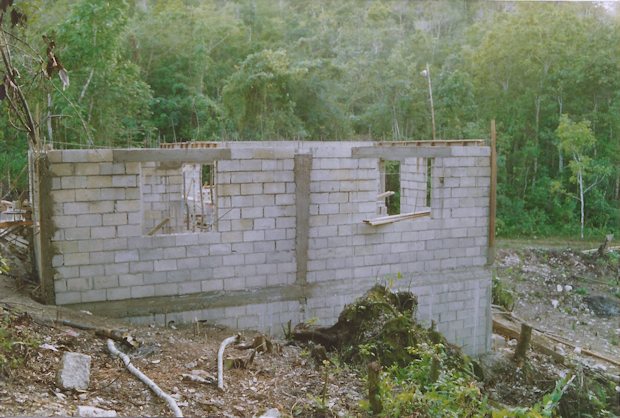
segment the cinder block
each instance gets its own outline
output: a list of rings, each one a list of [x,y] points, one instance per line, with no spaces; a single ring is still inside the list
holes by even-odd
[[[102,276],[98,277],[93,277],[93,285],[94,289],[102,289],[117,288],[119,285],[119,281],[118,276]],[[107,291],[106,294],[107,296]]]
[[[139,261],[135,262],[130,262],[130,266],[129,264],[131,274],[132,273],[146,273],[153,272],[154,266],[154,262],[152,261]]]
[[[102,227],[94,227],[90,229],[90,234],[93,239],[101,238],[102,239],[111,238],[115,238],[116,236],[116,227],[112,226],[106,226]]]
[[[83,187],[92,188],[105,188],[112,187],[112,176],[104,176],[98,175],[100,176],[94,176],[82,177],[87,180]]]
[[[104,274],[104,266],[102,265],[85,265],[87,266],[82,265],[79,269],[80,269],[79,273],[80,277],[84,277],[88,278],[96,276],[103,276]]]
[[[64,265],[66,266],[85,265],[89,264],[90,259],[89,258],[89,253],[75,253],[71,254],[68,254],[64,255]]]
[[[88,214],[89,204],[82,202],[70,202],[68,203],[64,203],[62,207],[63,207],[63,215],[69,215]]]
[[[154,290],[155,296],[163,296],[181,294],[183,294],[179,292],[179,284],[175,283],[162,283],[154,286]]]
[[[102,188],[101,190],[100,188],[101,198],[103,200],[125,200],[126,198],[126,192],[124,189],[114,188]]]
[[[88,214],[86,215],[78,215],[76,218],[76,222],[78,227],[99,226],[101,226],[102,222],[102,218],[101,215],[95,214]]]
[[[142,286],[137,286],[131,287],[131,297],[134,298],[151,297],[155,296],[155,290],[153,285],[144,285]]]
[[[82,302],[81,297],[81,292],[65,292],[61,293],[57,293],[55,299],[57,305],[62,305],[78,303]]]
[[[82,303],[91,302],[105,301],[106,299],[106,290],[104,289],[99,289],[95,290],[89,290],[82,292],[81,301]]]
[[[114,175],[112,178],[112,187],[136,187],[138,183],[137,180],[137,176],[133,175]],[[107,187],[109,186],[105,186],[103,187]]]
[[[229,277],[224,280],[224,290],[227,291],[241,290],[245,289],[246,285],[245,284],[245,278],[241,277]]]
[[[130,289],[126,287],[123,287],[119,288],[110,288],[106,289],[106,300],[112,301],[115,300],[121,300],[130,298],[131,292],[130,294]]]
[[[126,263],[109,263],[105,265],[105,274],[108,275],[112,275],[125,274],[129,273],[129,263],[125,262]],[[112,255],[112,253],[109,254]]]
[[[173,260],[155,260],[154,263],[154,271],[169,271],[176,270],[177,268],[176,259],[171,259]]]
[[[80,292],[92,289],[92,283],[90,278],[72,278],[66,280],[66,283],[68,291],[80,291]]]

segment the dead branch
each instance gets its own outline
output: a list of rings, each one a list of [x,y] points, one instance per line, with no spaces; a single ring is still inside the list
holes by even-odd
[[[183,414],[176,402],[171,396],[166,393],[149,378],[134,366],[132,365],[129,357],[125,354],[121,352],[115,347],[114,343],[111,339],[107,339],[107,345],[108,349],[112,355],[121,359],[129,371],[137,378],[145,384],[159,397],[166,401],[173,412],[175,417],[183,417]]]
[[[240,334],[224,339],[221,344],[218,351],[218,359],[217,357],[218,365],[218,387],[220,390],[224,390],[223,369],[223,357],[224,351],[227,346],[232,343],[237,343],[240,339]]]

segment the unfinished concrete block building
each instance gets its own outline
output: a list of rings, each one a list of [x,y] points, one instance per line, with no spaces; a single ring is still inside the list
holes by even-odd
[[[388,282],[395,288],[412,290],[419,297],[418,320],[435,321],[439,330],[451,341],[473,355],[489,349],[491,322],[491,274],[486,264],[489,239],[490,149],[483,141],[393,142],[277,142],[234,142],[177,144],[158,149],[54,150],[31,157],[31,183],[37,229],[35,236],[36,263],[46,301],[140,322],[185,322],[204,319],[239,328],[252,328],[276,333],[290,320],[293,324],[314,318],[324,325],[335,321],[341,309],[377,282]]]

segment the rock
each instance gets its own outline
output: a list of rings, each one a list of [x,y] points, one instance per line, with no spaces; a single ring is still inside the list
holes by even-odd
[[[583,298],[593,312],[598,316],[608,317],[615,316],[620,316],[620,303],[616,300],[609,297],[603,296],[587,296]]]
[[[85,417],[117,417],[117,412],[113,410],[107,410],[99,408],[92,406],[77,406],[77,414],[74,416]]]
[[[557,308],[559,305],[559,301],[555,299],[553,299],[552,298],[551,303],[553,307],[553,308]]]
[[[282,416],[281,415],[278,409],[274,408],[271,408],[264,412],[259,418],[279,418]]]
[[[86,390],[89,384],[90,372],[91,357],[83,354],[71,352],[66,352],[63,356],[60,368],[57,375],[57,382],[59,387],[63,389],[69,389]]]
[[[562,292],[563,290],[563,286],[559,284],[555,286],[557,287],[556,288],[557,292]]]
[[[564,287],[564,291],[567,292],[568,292],[572,291],[573,287],[570,285],[565,285]]]

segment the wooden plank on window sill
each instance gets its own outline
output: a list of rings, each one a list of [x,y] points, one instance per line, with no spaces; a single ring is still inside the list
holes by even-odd
[[[363,220],[363,222],[369,225],[373,226],[377,226],[396,222],[404,220],[413,219],[430,216],[430,210],[425,211],[421,211],[401,214],[395,215],[386,216],[370,219]]]

